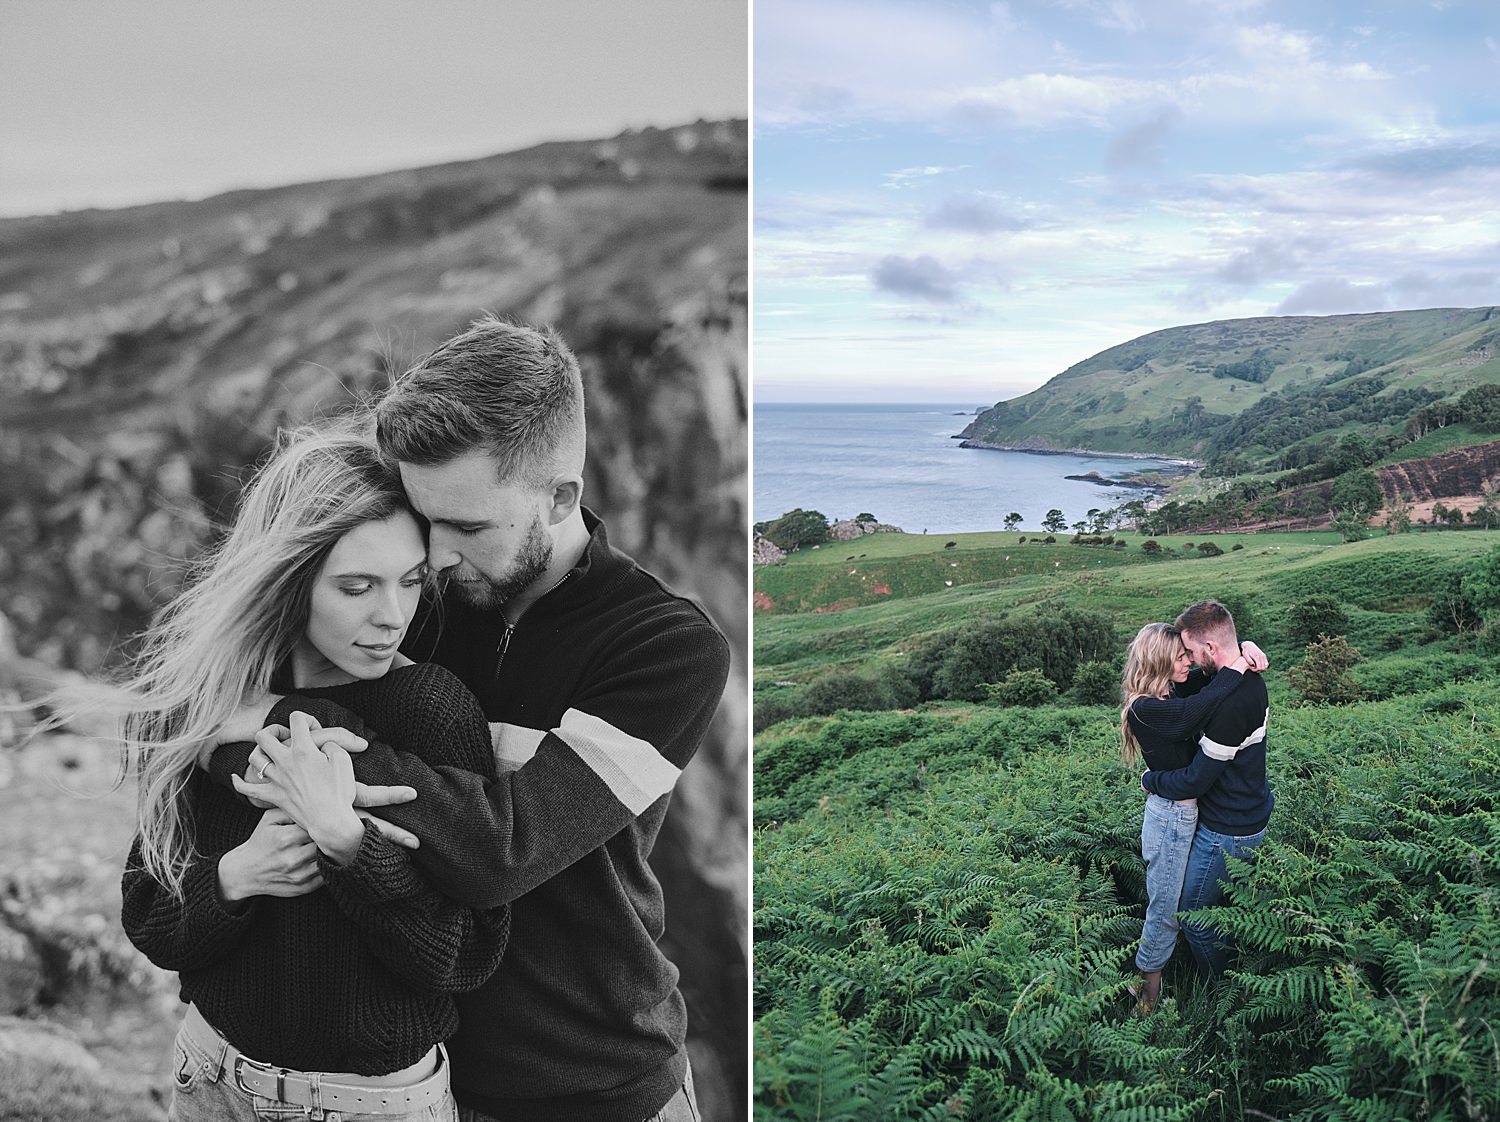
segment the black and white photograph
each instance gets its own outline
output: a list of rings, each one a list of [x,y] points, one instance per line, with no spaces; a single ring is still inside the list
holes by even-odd
[[[323,0],[313,3],[0,1],[0,981],[0,1120],[190,1122],[221,1119],[746,1120],[749,1106],[748,19],[744,3],[661,0],[629,5]]]

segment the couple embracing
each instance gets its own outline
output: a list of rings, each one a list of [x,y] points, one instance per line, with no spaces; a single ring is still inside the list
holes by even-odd
[[[1222,903],[1227,857],[1249,860],[1264,836],[1274,803],[1266,777],[1267,693],[1261,674],[1269,664],[1256,644],[1239,641],[1231,613],[1219,602],[1206,599],[1187,608],[1172,624],[1145,624],[1129,646],[1122,684],[1121,734],[1124,761],[1131,767],[1147,764],[1140,783],[1148,796],[1140,838],[1146,867],[1148,903],[1136,965],[1141,978],[1132,988],[1140,1013],[1150,1012],[1160,1000],[1162,971],[1173,950],[1179,928],[1177,912],[1196,912]],[[1210,923],[1187,920],[1179,925],[1200,972],[1209,977],[1224,972],[1232,949]]]
[[[140,766],[140,826],[124,875],[122,922],[132,942],[161,967],[178,972],[187,1011],[175,1045],[171,1122],[242,1122],[278,1118],[347,1122],[633,1122],[697,1120],[677,971],[656,946],[664,925],[661,889],[647,862],[676,780],[705,733],[726,682],[729,647],[705,614],[608,544],[603,523],[581,503],[585,446],[582,379],[576,359],[556,333],[488,318],[436,349],[351,422],[288,433],[245,490],[232,528],[189,585],[148,630],[131,676],[114,687],[124,740]]]

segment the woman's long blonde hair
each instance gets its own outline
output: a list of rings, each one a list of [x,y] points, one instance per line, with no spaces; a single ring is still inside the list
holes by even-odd
[[[306,627],[313,585],[325,560],[340,538],[357,526],[410,510],[395,465],[384,460],[373,442],[351,425],[280,432],[274,451],[244,489],[234,523],[223,540],[196,563],[193,579],[150,626],[123,682],[108,691],[108,705],[116,714],[128,761],[133,758],[139,771],[138,801],[140,850],[146,870],[180,899],[185,873],[195,854],[187,786],[202,753],[211,747],[219,730],[246,699],[268,692],[276,669],[288,658]]]
[[[1120,718],[1122,761],[1133,769],[1140,759],[1140,746],[1129,725],[1128,716],[1132,705],[1140,697],[1163,698],[1170,692],[1175,664],[1182,647],[1179,630],[1165,623],[1148,623],[1140,629],[1129,646],[1122,676],[1121,690],[1123,702]]]

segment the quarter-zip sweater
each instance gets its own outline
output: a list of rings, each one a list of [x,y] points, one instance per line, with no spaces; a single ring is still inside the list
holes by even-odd
[[[1198,740],[1198,748],[1188,765],[1177,770],[1147,771],[1141,781],[1146,789],[1169,799],[1198,798],[1198,823],[1217,833],[1241,837],[1255,834],[1266,827],[1275,803],[1266,778],[1266,743],[1269,713],[1266,687],[1261,674],[1246,674],[1210,716]]]
[[[414,659],[435,661],[451,669],[478,698],[490,725],[500,776],[490,783],[376,743],[355,756],[356,775],[365,783],[411,785],[419,798],[380,813],[422,839],[414,859],[444,892],[476,907],[512,902],[511,936],[503,969],[460,1001],[460,1028],[449,1044],[455,1093],[461,1103],[510,1122],[637,1122],[656,1113],[679,1088],[686,1073],[686,1014],[675,968],[657,946],[665,921],[660,885],[647,863],[676,781],[709,727],[727,680],[730,652],[724,637],[697,604],[677,594],[608,543],[604,524],[585,510],[590,539],[577,565],[512,624],[501,611],[475,609],[452,597],[412,629],[402,650]]]
[[[224,905],[217,892],[218,859],[250,837],[263,813],[196,768],[188,787],[195,844],[203,856],[190,867],[181,900],[145,872],[136,843],[123,876],[122,926],[134,944],[160,967],[179,972],[181,999],[194,1004],[233,1044],[258,1061],[304,1071],[385,1074],[408,1066],[453,1032],[459,1020],[453,994],[480,985],[495,968],[505,947],[508,908],[472,909],[443,896],[415,869],[407,851],[393,844],[368,823],[354,859],[344,867],[319,857],[324,887],[297,897],[255,896],[238,908]],[[318,689],[288,697],[273,709],[267,723],[285,723],[294,708],[368,732],[358,713],[390,740],[481,780],[495,775],[483,713],[453,675],[437,665],[415,665],[391,671],[380,679]],[[247,756],[252,744],[228,749]]]

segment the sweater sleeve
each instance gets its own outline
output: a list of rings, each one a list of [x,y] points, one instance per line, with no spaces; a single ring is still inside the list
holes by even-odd
[[[364,937],[366,948],[397,974],[424,990],[459,994],[478,987],[495,971],[505,951],[510,925],[509,904],[489,909],[470,909],[439,893],[415,870],[406,850],[386,838],[369,821],[355,859],[341,867],[320,856],[319,865],[325,884],[339,908]]]
[[[422,840],[414,860],[442,892],[474,907],[489,908],[515,900],[599,847],[669,793],[706,732],[723,691],[729,668],[729,646],[717,629],[706,625],[678,627],[642,638],[600,663],[555,728],[540,731],[500,725],[498,750],[504,758],[511,747],[529,759],[492,782],[464,769],[429,765],[416,755],[376,741],[355,757],[356,776],[365,783],[410,785],[419,793],[414,802],[382,808],[380,815],[416,834]]]
[[[1241,672],[1230,669],[1222,669],[1189,696],[1164,698],[1139,697],[1130,705],[1130,715],[1136,724],[1165,739],[1195,739],[1223,699],[1238,686],[1243,677]]]
[[[364,836],[352,862],[342,867],[322,858],[319,863],[325,883],[342,913],[361,931],[370,950],[396,973],[424,989],[452,993],[466,992],[482,984],[498,966],[509,938],[510,912],[508,903],[485,909],[468,907],[439,892],[415,867],[410,851],[392,842],[367,821]],[[454,677],[434,666],[412,671],[419,686],[403,691],[399,724],[404,730],[431,728],[427,759],[434,764],[463,769],[490,781],[496,776],[487,723],[474,698]],[[314,715],[326,724],[341,723],[341,711],[330,703],[319,703]]]
[[[222,852],[199,857],[186,871],[183,899],[178,899],[144,869],[138,837],[128,857],[122,881],[122,925],[131,942],[153,963],[164,969],[178,972],[205,969],[235,950],[255,919],[255,900],[247,901],[244,909],[229,911],[217,896],[217,871]]]
[[[1169,771],[1147,772],[1142,776],[1142,785],[1148,790],[1167,798],[1178,799],[1198,797],[1211,787],[1243,748],[1264,739],[1266,729],[1264,712],[1240,705],[1231,705],[1215,712],[1208,720],[1198,740],[1199,748],[1186,768]]]

